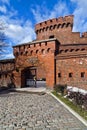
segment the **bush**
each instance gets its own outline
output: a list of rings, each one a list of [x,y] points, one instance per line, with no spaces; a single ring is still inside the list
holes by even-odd
[[[14,83],[10,83],[6,86],[8,86],[8,88],[15,88],[15,87]]]
[[[70,91],[69,94],[68,98],[72,99],[74,104],[81,106],[82,109],[82,107],[87,110],[87,94],[85,95],[81,94],[83,93],[78,92],[74,92]]]
[[[58,85],[54,85],[54,89],[58,94],[58,92],[62,94],[63,96],[66,92],[67,85],[65,84],[66,85],[60,84],[56,84]]]

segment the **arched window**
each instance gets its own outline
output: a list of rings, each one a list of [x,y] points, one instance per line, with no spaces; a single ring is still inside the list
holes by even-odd
[[[51,24],[50,29],[51,30],[53,30],[53,26]]]
[[[66,26],[67,27],[71,26],[71,23],[67,23]]]
[[[42,49],[41,52],[43,54],[45,54],[45,49]]]
[[[58,24],[57,28],[61,28],[61,24]]]
[[[45,30],[45,26],[43,29],[43,33]]]
[[[46,31],[50,28],[47,26],[46,29]]]
[[[66,26],[66,24],[64,22],[61,27],[62,27],[62,28]]]
[[[31,56],[33,54],[33,50],[31,50],[30,52]]]
[[[36,50],[36,54],[38,54],[39,50]]]
[[[25,51],[26,56],[28,53],[28,51]]]
[[[53,29],[57,28],[57,27],[56,23],[53,28]]]
[[[20,52],[20,55],[23,55],[23,52]]]
[[[48,53],[50,50],[50,48],[48,48],[47,51]]]

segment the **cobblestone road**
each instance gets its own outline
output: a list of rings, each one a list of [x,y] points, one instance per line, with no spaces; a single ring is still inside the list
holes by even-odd
[[[67,110],[57,101],[54,98],[47,94],[43,95],[32,94],[28,94],[20,93],[22,94],[16,93],[8,93],[10,94],[6,94],[0,95],[0,130],[87,130],[87,128],[76,118]]]

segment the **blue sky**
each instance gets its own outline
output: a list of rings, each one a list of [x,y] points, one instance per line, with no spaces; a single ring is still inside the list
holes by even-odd
[[[4,58],[9,58],[13,57],[12,52],[12,46],[17,44],[24,43],[31,41],[36,38],[35,34],[34,29],[35,24],[43,21],[49,19],[57,17],[64,16],[72,14],[74,15],[74,24],[73,31],[80,32],[86,32],[87,30],[87,0],[0,0],[0,21],[2,21],[4,22],[6,26],[5,33],[6,34],[8,38],[8,42],[9,46],[8,49],[4,50],[5,52],[6,50],[6,54],[2,56]]]

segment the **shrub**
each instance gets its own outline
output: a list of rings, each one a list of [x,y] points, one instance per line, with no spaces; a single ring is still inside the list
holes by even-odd
[[[56,84],[58,85],[54,85],[54,89],[58,94],[58,92],[62,94],[63,95],[64,95],[66,90],[67,86],[66,84],[62,85],[64,84]]]
[[[81,94],[83,93],[78,92],[74,92],[70,91],[69,94],[68,98],[73,99],[73,103],[77,105],[81,106],[81,109],[83,107],[86,111],[87,109],[87,94],[85,95]]]

